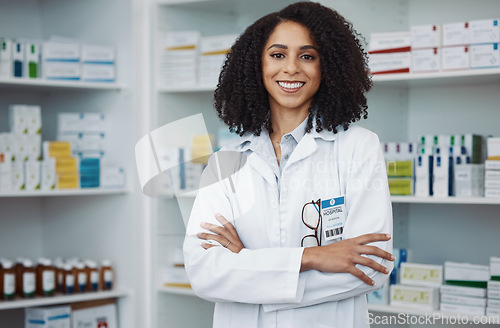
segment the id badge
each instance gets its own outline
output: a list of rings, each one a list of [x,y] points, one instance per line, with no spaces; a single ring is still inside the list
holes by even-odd
[[[329,241],[339,241],[343,239],[343,232],[346,219],[345,196],[341,196],[339,197],[323,200],[321,202],[322,228],[322,232],[324,240]]]

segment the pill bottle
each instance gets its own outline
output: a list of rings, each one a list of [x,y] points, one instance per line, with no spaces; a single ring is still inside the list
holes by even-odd
[[[80,262],[76,262],[74,266],[75,278],[75,283],[76,281],[75,287],[75,291],[81,292],[85,292],[87,289],[87,274],[84,263]]]
[[[22,257],[18,257],[15,262],[14,267],[15,274],[16,278],[16,284],[15,288],[16,290],[16,294],[21,295],[23,295],[22,277],[23,269],[23,263],[24,259]]]
[[[65,294],[73,294],[75,291],[75,271],[73,265],[69,263],[67,263],[63,265],[63,285],[62,292]]]
[[[23,268],[22,272],[20,276],[22,289],[19,294],[26,298],[30,298],[35,296],[36,290],[36,269],[34,266],[32,261],[28,259],[24,259],[22,264]]]
[[[100,284],[101,290],[110,290],[113,288],[114,276],[114,272],[111,266],[111,262],[108,260],[103,260],[101,264],[100,277]]]
[[[64,263],[62,259],[63,258],[58,257],[54,259],[54,265],[56,277],[56,290],[62,293],[63,287]]]
[[[16,277],[15,273],[14,264],[11,262],[13,261],[5,260],[2,265],[3,266],[2,273],[2,281],[3,289],[2,296],[1,294],[2,299],[13,299],[15,296],[15,291],[16,283],[15,279]]]
[[[52,260],[45,258],[41,258],[38,260],[37,273],[37,286],[38,294],[42,296],[49,296],[54,295],[55,291],[56,276],[55,275],[55,269],[52,265]]]
[[[87,260],[86,262],[87,282],[87,291],[97,291],[99,286],[99,274],[97,266],[97,264],[95,261]]]

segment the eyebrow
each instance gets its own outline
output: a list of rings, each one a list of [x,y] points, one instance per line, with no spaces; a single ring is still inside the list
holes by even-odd
[[[288,46],[281,44],[273,44],[266,50],[268,50],[274,47],[282,49],[288,49]],[[303,46],[302,46],[298,49],[303,50],[312,49],[318,51],[318,50],[315,46],[311,45],[305,45]]]

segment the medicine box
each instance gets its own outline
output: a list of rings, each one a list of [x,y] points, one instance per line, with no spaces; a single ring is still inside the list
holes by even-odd
[[[465,155],[471,156],[471,163],[475,164],[479,164],[483,163],[483,138],[481,135],[471,134],[464,134],[462,135],[455,135],[454,137],[456,146],[457,144],[465,148]]]
[[[454,176],[455,193],[454,193],[456,197],[482,197],[484,188],[484,164],[471,164],[465,163],[460,159],[464,156],[455,157]]]
[[[12,77],[12,70],[13,66],[12,61],[12,40],[5,38],[0,38],[0,78],[8,78]]]
[[[69,142],[63,141],[44,141],[42,145],[43,147],[43,158],[45,159],[53,157],[53,158],[66,157],[70,157],[71,155],[71,145]]]
[[[442,294],[458,295],[465,296],[483,298],[485,298],[487,289],[485,288],[481,288],[467,287],[451,285],[442,285],[440,288],[441,295]]]
[[[73,174],[69,174],[57,175],[57,188],[60,189],[75,189],[79,188],[79,176],[78,172]]]
[[[234,34],[224,35],[209,37],[202,37],[200,41],[200,52],[198,78],[200,85],[217,85],[219,75],[227,54],[238,36],[239,35]]]
[[[489,280],[487,283],[487,289],[488,291],[492,290],[499,291],[500,293],[500,281],[496,280]]]
[[[115,300],[98,300],[96,301],[91,301],[72,304],[72,316],[71,314],[72,327],[75,327],[118,328],[118,324],[116,304]]]
[[[500,66],[500,51],[497,43],[492,43],[488,44],[479,44],[470,46],[470,69],[481,68],[494,68]]]
[[[469,306],[486,307],[487,299],[485,298],[471,297],[458,295],[446,294],[441,294],[441,302],[444,303],[456,304]]]
[[[56,188],[57,182],[56,169],[56,165],[55,158],[45,158],[41,163],[41,190],[46,191],[53,190]]]
[[[125,188],[125,173],[123,168],[115,165],[103,165],[101,168],[101,186],[104,188]]]
[[[469,264],[469,263],[450,262],[446,261],[444,266],[445,270],[445,280],[447,284],[463,286],[483,288],[487,287],[487,283],[490,278],[489,266]]]
[[[500,300],[494,299],[488,299],[487,302],[487,307],[490,308],[496,309],[500,310]]]
[[[500,160],[486,160],[485,163],[485,169],[487,170],[491,170],[496,171],[500,170]]]
[[[485,197],[488,198],[500,198],[500,190],[496,189],[485,189]]]
[[[425,286],[438,287],[442,285],[443,279],[443,265],[435,265],[412,263],[406,262],[408,263],[401,263],[400,283],[404,285],[412,285]]]
[[[10,159],[12,155],[8,153],[0,153],[0,192],[7,192],[11,191],[12,187],[12,163],[13,163]]]
[[[372,74],[378,74],[401,73],[409,73],[411,65],[411,52],[399,52],[397,53],[381,53],[369,54],[369,67]]]
[[[441,64],[440,62],[441,60],[440,48],[430,48],[428,49],[420,49],[412,50],[411,54],[411,58],[412,62],[411,71],[416,73],[421,72],[435,72],[440,70]]]
[[[472,315],[481,316],[485,314],[486,309],[485,307],[473,306],[462,305],[446,303],[441,303],[440,307],[440,311],[446,313],[456,313],[464,315]]]
[[[446,47],[441,49],[442,57],[441,64],[441,68],[443,71],[460,70],[466,70],[470,68],[470,61],[469,46],[454,46],[450,47]]]
[[[486,310],[486,316],[500,316],[500,309],[495,308],[491,308],[487,307]]]
[[[500,137],[488,137],[487,140],[487,158],[490,160],[500,160]]]
[[[115,60],[115,51],[114,47],[108,46],[103,46],[85,44],[81,46],[81,59],[82,63],[99,63],[114,64]]]
[[[425,197],[433,195],[432,187],[433,165],[433,157],[431,149],[424,146],[419,148],[419,153],[416,157],[415,166],[415,196]]]
[[[454,23],[442,24],[442,45],[443,47],[463,45],[470,45],[470,30],[468,22],[458,22]]]
[[[13,42],[12,53],[12,63],[13,77],[15,77],[20,78],[25,76],[26,74],[24,71],[25,52],[24,48],[25,46],[23,41],[19,40],[14,40]]]
[[[53,42],[49,41],[42,44],[42,66],[47,64],[44,62],[51,61],[78,62],[80,61],[80,45],[73,43]]]
[[[440,25],[421,25],[417,26],[411,26],[411,47],[412,51],[416,49],[431,48],[436,48],[441,46],[441,29]]]
[[[115,64],[89,63],[83,63],[82,66],[81,76],[83,81],[94,82],[113,82],[116,80],[115,73]]]
[[[391,195],[411,195],[413,194],[414,186],[414,180],[412,177],[408,178],[400,177],[390,177],[388,178],[389,190]]]
[[[451,157],[450,151],[450,147],[445,147],[438,146],[434,148],[433,163],[433,197],[447,197],[453,195],[453,180],[452,169],[453,161]]]
[[[78,173],[79,171],[78,161],[76,157],[59,157],[57,158],[56,159],[56,173],[57,175],[70,174]]]
[[[40,44],[37,42],[28,41],[25,45],[25,64],[24,71],[27,78],[33,78],[35,79],[40,78],[40,56],[41,58],[40,49]]]
[[[25,188],[24,166],[24,162],[18,162],[20,161],[16,162],[12,162],[11,166],[12,168],[11,172],[12,178],[12,183],[11,188],[13,191],[17,191],[24,190]]]
[[[47,79],[62,80],[80,80],[81,76],[81,66],[79,62],[52,61],[46,61],[42,63],[42,74],[43,78]]]
[[[488,43],[494,43],[500,41],[500,28],[498,22],[500,21],[497,19],[487,19],[485,20],[474,20],[470,22],[471,44]]]
[[[485,180],[500,180],[500,171],[488,170],[486,171],[485,172]]]
[[[198,54],[200,38],[200,33],[197,31],[180,31],[176,32],[171,32],[167,33],[164,42],[164,50],[161,55],[160,71],[161,81],[165,86],[183,86],[196,85],[197,81]]]
[[[490,257],[490,274],[491,280],[498,281],[500,281],[500,257],[492,257],[494,256]]]
[[[71,328],[71,308],[68,306],[56,306],[58,307],[34,308],[29,308],[25,309],[25,328],[51,328],[55,327],[60,328]]]
[[[422,286],[415,286],[399,285],[390,285],[390,304],[393,306],[397,306],[408,307],[428,311],[436,310],[439,306],[439,288]]]
[[[370,37],[369,48],[369,53],[372,54],[380,53],[397,52],[409,52],[411,49],[411,31],[399,31],[397,32],[372,33]]]
[[[25,189],[28,191],[40,190],[41,187],[40,182],[41,184],[40,169],[41,171],[40,161],[36,161],[30,160],[32,161],[26,161],[24,166],[25,172]]]
[[[413,177],[414,173],[414,161],[412,160],[402,161],[404,160],[388,160],[390,161],[386,161],[386,166],[387,172],[389,177]]]

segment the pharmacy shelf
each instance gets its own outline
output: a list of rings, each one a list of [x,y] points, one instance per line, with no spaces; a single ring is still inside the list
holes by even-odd
[[[172,287],[162,286],[158,288],[158,292],[162,293],[171,294],[183,295],[190,296],[196,296],[196,295],[192,289],[193,288],[185,287]]]
[[[130,190],[123,188],[88,188],[84,189],[71,189],[63,190],[41,191],[26,191],[4,192],[0,192],[0,198],[13,197],[39,197],[62,196],[74,196],[97,195],[103,195],[122,194],[129,193]]]
[[[180,86],[160,87],[158,90],[159,93],[182,93],[203,92],[214,92],[216,86],[210,85],[199,85],[195,86],[189,86],[191,87]]]
[[[86,90],[121,90],[126,88],[126,86],[122,84],[107,82],[94,82],[72,81],[62,81],[38,79],[9,78],[8,78],[0,78],[0,87],[5,88],[24,88],[47,89],[63,89]]]
[[[391,201],[394,203],[404,203],[437,204],[467,204],[490,205],[500,205],[500,198],[471,197],[427,197],[405,196],[391,196]]]
[[[381,74],[375,75],[372,76],[372,80],[375,85],[385,85],[392,86],[399,85],[402,83],[410,86],[429,85],[436,85],[440,84],[453,85],[483,83],[500,82],[500,68],[491,68],[487,69],[476,69],[457,71],[438,72],[416,73]]]
[[[156,4],[160,6],[167,6],[170,8],[177,8],[185,10],[190,10],[206,12],[212,13],[229,14],[234,14],[238,7],[238,1],[230,0],[156,0]]]
[[[131,296],[131,292],[123,290],[113,290],[111,291],[105,291],[84,293],[80,294],[47,296],[45,297],[40,296],[30,299],[17,298],[12,300],[4,300],[0,301],[0,310],[5,310],[38,306],[42,306],[60,304],[64,304],[95,300],[126,297]]]

